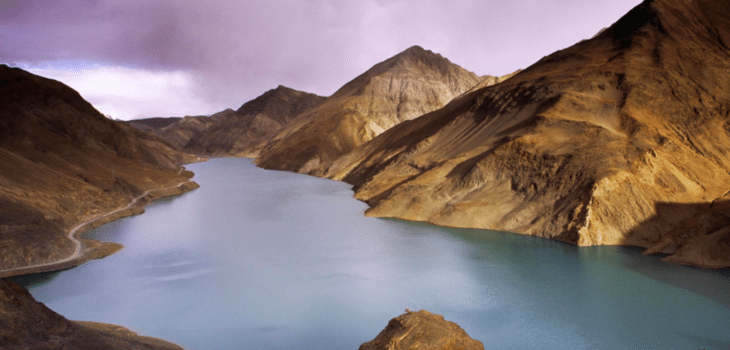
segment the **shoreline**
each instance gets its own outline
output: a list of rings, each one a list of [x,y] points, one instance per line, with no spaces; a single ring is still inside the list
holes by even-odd
[[[119,251],[123,246],[112,242],[103,242],[81,238],[82,233],[89,229],[95,228],[107,223],[126,217],[144,213],[144,206],[156,199],[178,195],[191,191],[200,187],[197,183],[188,179],[173,186],[149,190],[134,198],[125,206],[97,216],[78,224],[70,229],[66,237],[76,244],[74,252],[68,257],[57,261],[35,265],[18,267],[0,271],[0,278],[5,278],[31,274],[58,271],[63,270],[80,265],[90,260],[102,258]]]
[[[693,268],[712,270],[726,270],[730,271],[730,267],[726,266],[710,265],[705,265],[685,260],[673,259],[669,256],[662,256],[662,251],[653,251],[647,246],[629,243],[623,244],[602,244],[594,246],[604,246],[627,247],[643,249],[640,254],[657,258],[662,261],[675,264]],[[397,216],[385,215],[372,215],[368,214],[368,210],[372,207],[368,203],[353,196],[356,200],[363,202],[369,206],[362,215],[373,218],[390,219],[400,220],[417,223],[424,223],[439,227],[458,229],[488,230],[507,234],[511,234],[535,237],[562,243],[577,247],[587,247],[551,238],[509,231],[480,228],[468,227],[450,226],[436,223],[426,220],[418,220],[402,218]],[[342,182],[352,186],[352,184],[338,180],[333,180]]]

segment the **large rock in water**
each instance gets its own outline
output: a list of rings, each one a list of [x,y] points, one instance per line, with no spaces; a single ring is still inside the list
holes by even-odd
[[[433,52],[414,46],[391,58],[378,64],[345,85],[319,105],[307,111],[285,126],[264,148],[256,161],[257,165],[266,168],[316,174],[320,174],[327,170],[331,163],[341,156],[397,124],[442,107],[453,98],[465,92],[480,81],[479,77]]]
[[[160,349],[181,350],[178,346],[158,339],[140,336],[120,327],[95,323],[70,321],[49,309],[43,304],[36,301],[25,288],[9,280],[0,279],[0,349],[9,350],[34,349],[71,349],[78,350],[87,349],[91,350],[102,349],[132,349],[147,350]]]
[[[425,310],[414,312],[408,311],[404,314],[390,320],[387,326],[375,339],[360,346],[359,350],[484,350],[482,343],[469,337],[467,333],[455,323],[444,320],[443,316],[433,314]]]
[[[131,200],[147,191],[187,184],[180,191],[197,186],[188,179],[193,174],[185,171],[180,164],[192,158],[177,151],[160,139],[104,117],[75,91],[60,82],[40,77],[16,68],[0,65],[0,277],[20,273],[12,269],[32,265],[55,262],[73,254],[78,246],[66,236],[69,229],[89,219],[119,208],[124,208]],[[87,240],[85,247],[89,248],[94,243]]]
[[[724,210],[730,188],[730,20],[730,8],[723,0],[646,0],[596,37],[550,55],[503,83],[469,92],[437,111],[396,126],[337,161],[327,175],[356,185],[356,196],[372,207],[366,214],[432,222],[441,225],[502,230],[551,238],[580,245],[632,245],[650,248],[647,252],[664,252],[672,260],[705,267],[730,267],[730,214]]]
[[[253,158],[257,156],[266,143],[289,122],[302,113],[316,106],[323,101],[324,97],[288,88],[283,86],[279,86],[244,104],[236,111],[229,109],[210,116],[187,117],[160,130],[151,130],[184,152],[208,156],[232,156]]]

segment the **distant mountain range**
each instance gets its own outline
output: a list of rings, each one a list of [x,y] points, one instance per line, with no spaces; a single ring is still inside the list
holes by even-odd
[[[292,119],[301,113],[319,104],[324,98],[316,95],[294,90],[283,86],[279,86],[248,102],[235,111],[228,109],[210,116],[187,117],[181,120],[173,119],[163,123],[156,119],[150,119],[131,121],[140,129],[144,129],[138,125],[154,125],[153,132],[160,136],[182,151],[207,156],[217,156],[256,157],[265,144],[285,125]]]

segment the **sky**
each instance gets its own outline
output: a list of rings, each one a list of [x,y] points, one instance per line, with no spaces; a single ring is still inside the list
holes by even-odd
[[[374,65],[414,45],[420,45],[479,75],[502,75],[527,67],[542,57],[587,38],[613,23],[641,0],[381,0],[217,0],[195,1],[173,0],[0,0],[0,63],[22,68],[36,74],[61,81],[75,89],[105,115],[118,119],[196,115],[207,115],[229,108],[236,109],[246,102],[279,85],[327,96]]]

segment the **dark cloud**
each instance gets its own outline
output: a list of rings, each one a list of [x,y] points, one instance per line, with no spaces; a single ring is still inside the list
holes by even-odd
[[[567,0],[469,0],[448,2],[439,0],[374,0],[352,1],[324,0],[285,1],[281,0],[255,1],[220,0],[198,1],[161,0],[70,0],[54,1],[12,0],[0,2],[0,61],[35,64],[71,60],[99,62],[103,64],[154,70],[190,72],[196,80],[199,93],[214,105],[234,107],[280,84],[325,95],[333,93],[337,88],[375,64],[415,44],[439,53],[477,74],[501,75],[529,65],[541,57],[590,36],[615,21],[640,0],[599,0],[589,1]]]

